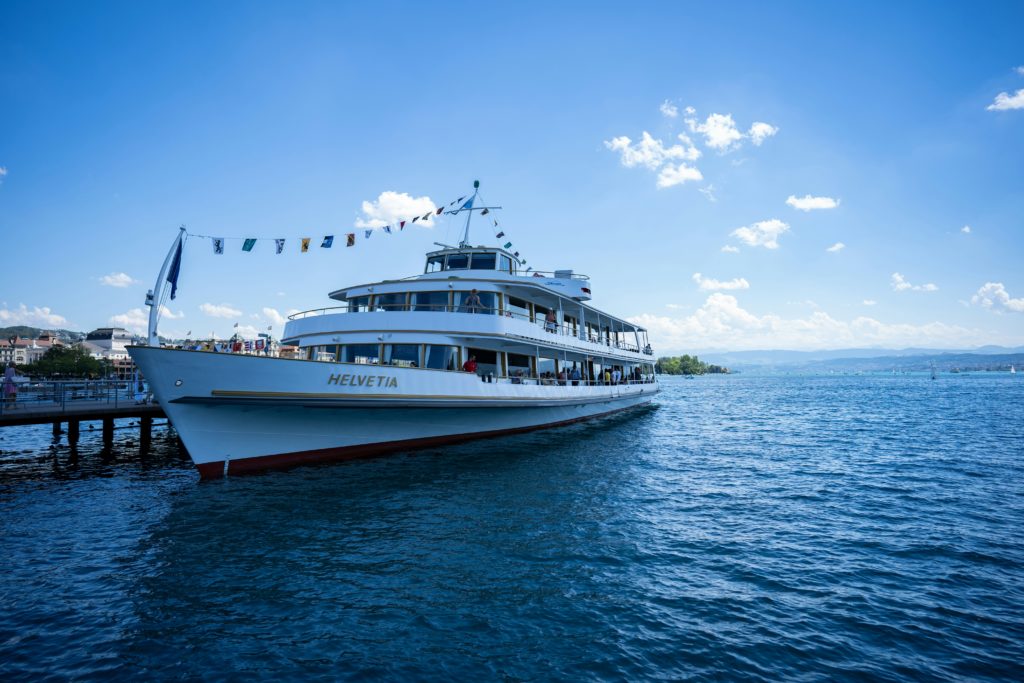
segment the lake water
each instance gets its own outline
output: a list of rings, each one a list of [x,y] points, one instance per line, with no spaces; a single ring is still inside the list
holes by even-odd
[[[376,459],[201,483],[166,431],[156,431],[152,452],[139,456],[134,429],[118,430],[115,451],[102,455],[99,432],[84,431],[76,463],[65,444],[51,449],[49,427],[0,429],[0,679],[158,679],[625,680],[658,679],[827,680],[1022,680],[1024,670],[1024,378],[973,373],[930,381],[926,376],[669,378],[655,408],[571,427]]]

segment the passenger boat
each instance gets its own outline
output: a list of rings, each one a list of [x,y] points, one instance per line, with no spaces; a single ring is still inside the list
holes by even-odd
[[[161,348],[156,329],[160,300],[170,272],[176,272],[184,230],[170,251],[147,303],[151,307],[149,344],[128,349],[204,478],[432,446],[568,424],[649,404],[659,389],[646,330],[591,306],[591,280],[571,270],[525,273],[516,254],[501,247],[469,245],[469,224],[473,209],[468,209],[465,235],[458,246],[443,245],[426,255],[424,272],[415,276],[344,287],[328,294],[340,305],[293,314],[286,325],[281,343],[300,346],[299,359]]]

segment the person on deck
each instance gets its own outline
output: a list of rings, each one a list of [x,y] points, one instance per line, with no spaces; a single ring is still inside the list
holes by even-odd
[[[463,364],[463,370],[475,374],[477,371],[477,363],[475,357],[475,355],[471,355],[467,361]]]
[[[483,305],[477,289],[473,288],[470,293],[463,303],[464,311],[470,313],[476,313],[483,310]]]
[[[16,367],[14,361],[10,361],[4,372],[3,389],[4,400],[13,407],[16,405],[17,387],[14,381],[16,376]]]
[[[545,316],[545,320],[544,327],[547,332],[556,333],[557,329],[557,322],[556,315],[554,310],[549,310]]]

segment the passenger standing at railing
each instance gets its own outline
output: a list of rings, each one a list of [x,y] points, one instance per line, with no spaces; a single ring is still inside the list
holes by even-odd
[[[545,330],[552,333],[556,332],[557,325],[556,316],[554,310],[549,310],[546,315],[544,324]]]
[[[463,364],[463,370],[475,374],[477,371],[477,363],[475,357],[475,355],[471,355],[467,361]]]
[[[617,366],[612,373],[612,383],[616,385],[620,384],[622,377],[622,373]]]
[[[581,379],[580,371],[578,367],[574,367],[571,374],[572,386],[578,386]]]
[[[470,313],[477,313],[478,311],[483,309],[483,305],[478,293],[478,289],[473,288],[470,293],[463,303],[464,311]]]

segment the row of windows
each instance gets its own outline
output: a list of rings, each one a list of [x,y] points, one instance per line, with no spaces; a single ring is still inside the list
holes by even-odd
[[[570,375],[575,369],[584,378],[599,378],[605,370],[619,369],[623,374],[636,372],[653,374],[653,366],[642,364],[639,368],[608,359],[570,360],[553,356],[554,352],[543,352],[538,356],[511,353],[468,347],[464,351],[460,346],[427,344],[372,344],[321,345],[305,347],[305,357],[310,360],[405,367],[416,367],[452,371],[462,369],[465,362],[471,359],[475,362],[477,375],[500,377],[554,377],[563,371]]]
[[[614,330],[609,324],[601,325],[586,320],[581,327],[578,317],[564,312],[562,322],[557,322],[557,311],[519,298],[494,292],[477,291],[475,298],[471,291],[458,290],[454,291],[402,292],[360,296],[348,299],[348,311],[353,312],[384,311],[455,312],[505,315],[528,321],[543,327],[549,331],[627,349],[639,350],[636,344],[636,337],[634,331]]]
[[[513,273],[513,262],[507,255],[490,252],[488,253],[466,253],[444,254],[427,258],[426,273],[448,270],[496,270]]]

